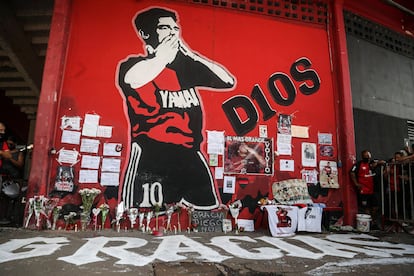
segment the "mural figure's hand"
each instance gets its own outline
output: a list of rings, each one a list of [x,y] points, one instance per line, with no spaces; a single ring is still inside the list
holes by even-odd
[[[168,64],[172,62],[175,58],[178,52],[179,48],[179,41],[177,36],[172,34],[164,38],[155,50],[155,54],[157,58],[159,58],[163,60]]]

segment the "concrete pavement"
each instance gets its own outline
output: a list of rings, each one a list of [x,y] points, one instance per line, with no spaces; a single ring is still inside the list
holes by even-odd
[[[112,230],[75,232],[62,230],[54,231],[36,231],[17,228],[0,228],[0,275],[80,275],[155,275],[160,276],[169,275],[357,275],[411,275],[414,270],[414,236],[406,233],[390,233],[375,231],[365,234],[354,232],[299,233],[292,237],[284,238],[273,237],[266,231],[236,233],[171,233],[158,237],[146,233],[126,231],[117,232]]]

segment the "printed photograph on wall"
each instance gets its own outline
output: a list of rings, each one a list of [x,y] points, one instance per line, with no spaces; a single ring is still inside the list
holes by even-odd
[[[319,162],[320,176],[320,184],[322,188],[339,188],[338,177],[337,163],[334,161],[329,161],[323,160]]]
[[[316,144],[314,143],[302,143],[302,166],[307,167],[315,167],[317,166],[316,155]]]
[[[229,174],[256,174],[273,175],[273,145],[272,140],[268,138],[250,137],[227,136],[226,139],[225,162],[224,167],[224,173]]]
[[[277,124],[279,134],[291,134],[291,116],[289,115],[284,114],[280,114],[278,120],[278,126]]]
[[[333,146],[327,145],[320,145],[319,148],[320,156],[329,157],[333,157],[334,155],[334,150]]]
[[[74,188],[74,172],[73,167],[69,166],[60,166],[57,168],[57,172],[55,181],[54,190],[57,191],[72,192]]]

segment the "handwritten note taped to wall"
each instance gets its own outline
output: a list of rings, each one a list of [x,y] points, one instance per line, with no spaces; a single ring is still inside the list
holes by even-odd
[[[193,211],[192,214],[192,220],[193,226],[197,228],[199,232],[223,232],[222,225],[224,217],[224,212],[204,211]]]

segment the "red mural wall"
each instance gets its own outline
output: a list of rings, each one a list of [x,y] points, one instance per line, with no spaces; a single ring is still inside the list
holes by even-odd
[[[153,131],[143,128],[143,122],[150,124],[150,120],[131,119],[143,105],[150,114],[152,108],[159,109],[160,99],[144,99],[142,95],[133,102],[119,84],[120,66],[130,57],[146,57],[150,54],[134,25],[134,19],[137,13],[156,7],[176,12],[181,46],[186,44],[186,50],[219,66],[233,78],[234,83],[222,89],[206,84],[194,85],[200,110],[198,120],[202,120],[200,149],[214,183],[212,192],[219,201],[205,207],[201,204],[199,209],[208,209],[240,199],[249,207],[256,205],[258,199],[268,196],[272,199],[271,186],[275,182],[302,177],[303,170],[320,170],[319,161],[338,161],[337,127],[335,104],[334,80],[331,65],[328,33],[323,26],[284,20],[246,12],[171,1],[124,1],[120,3],[107,0],[96,1],[73,1],[72,5],[65,66],[61,90],[58,96],[58,105],[54,146],[58,152],[51,162],[50,179],[48,193],[54,192],[59,165],[66,166],[59,157],[61,150],[74,150],[80,153],[79,162],[73,165],[73,182],[77,188],[93,187],[101,189],[105,195],[99,202],[107,202],[113,210],[120,200],[127,199],[123,191],[134,141],[152,145],[148,138],[159,137],[154,140],[169,140],[169,144],[177,144],[175,149],[159,147],[146,152],[146,156],[153,156],[159,166],[174,167],[175,180],[193,174],[187,181],[193,181],[194,186],[187,189],[198,189],[196,178],[198,171],[191,172],[191,164],[184,163],[188,148],[197,148],[194,144],[188,147],[168,135],[186,132],[177,120],[183,120],[187,112],[171,111],[179,116],[164,113],[153,120],[171,119],[171,125],[154,124],[163,127],[172,127],[176,130]],[[224,155],[218,155],[218,164],[212,164],[207,149],[207,131],[221,131],[227,137],[256,137],[265,136],[273,142],[271,156],[273,174],[235,174],[235,194],[222,193],[223,179],[215,177],[216,170],[223,165]],[[103,156],[104,143],[115,143],[121,145],[120,156],[114,158],[120,160],[119,182],[112,186],[101,186],[102,163],[98,169],[99,177],[97,183],[79,183],[82,155]],[[80,139],[93,139],[99,141],[99,150],[95,153],[81,153],[81,142],[73,144],[62,142],[62,117],[81,117],[81,127],[85,123],[86,115],[99,115],[99,125],[112,126],[112,134],[108,137],[89,137],[81,133]],[[291,155],[278,153],[278,118],[290,117],[290,125],[295,133],[291,139]],[[334,207],[341,205],[341,179],[339,176],[339,188],[316,188],[313,198],[314,202],[322,202]],[[316,164],[303,164],[304,153],[302,142],[316,146]],[[81,198],[75,193],[61,194],[61,203],[81,204]],[[170,203],[175,199],[165,194],[162,202],[156,186],[157,199],[152,200],[158,203]],[[317,134],[327,134],[329,147],[320,150],[321,142]],[[161,170],[147,180],[149,185],[165,181],[156,179],[166,170]],[[254,208],[244,208],[241,217],[251,218]],[[129,198],[130,206],[145,201],[145,195],[138,200]],[[280,160],[287,160],[287,168],[280,168]],[[176,154],[174,158],[162,161],[165,155]],[[152,162],[148,167],[156,167]],[[296,126],[301,127],[298,134]],[[158,85],[162,80],[153,82]],[[180,148],[184,153],[180,157]],[[138,96],[141,91],[137,88]]]

